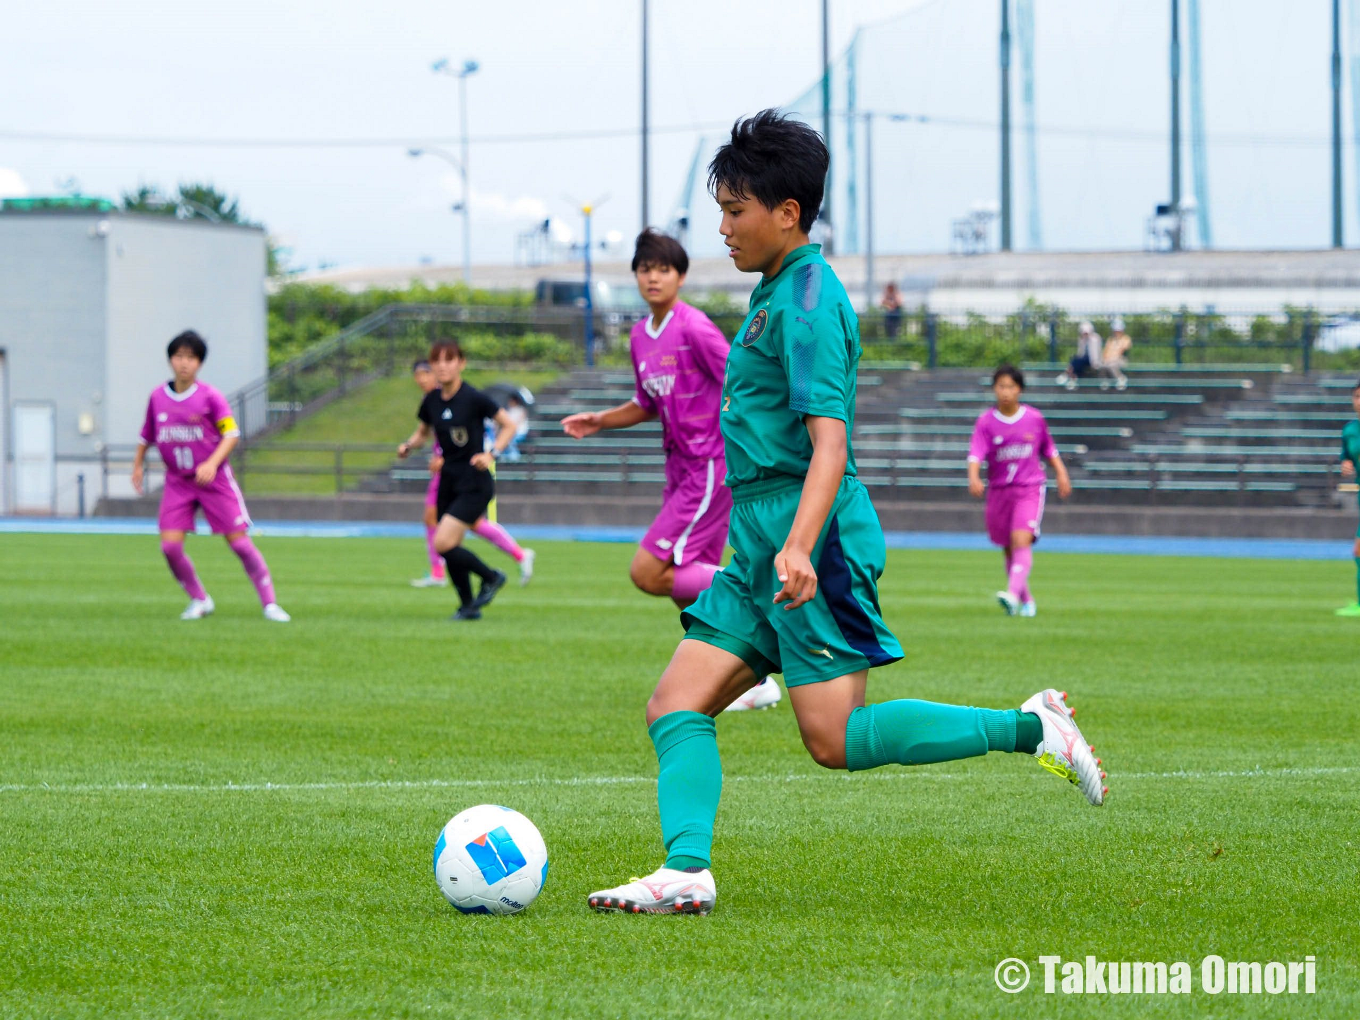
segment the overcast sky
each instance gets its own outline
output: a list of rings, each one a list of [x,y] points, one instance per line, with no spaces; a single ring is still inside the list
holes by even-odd
[[[516,234],[549,214],[577,227],[570,203],[607,195],[596,229],[630,236],[639,228],[638,143],[633,137],[507,142],[506,136],[635,129],[639,119],[639,0],[495,3],[321,0],[211,5],[127,0],[122,3],[50,3],[7,10],[0,56],[0,195],[51,194],[73,177],[85,193],[114,197],[135,185],[207,180],[240,197],[244,210],[284,240],[298,264],[388,265],[461,258],[457,172],[437,159],[410,159],[407,145],[455,140],[458,84],[429,70],[435,58],[477,59],[483,67],[468,83],[475,261],[511,261]],[[1039,192],[1044,244],[1051,248],[1137,248],[1146,212],[1167,194],[1166,2],[1152,0],[1036,0]],[[832,49],[839,54],[862,25],[858,106],[945,119],[937,124],[875,123],[874,179],[879,250],[947,249],[950,220],[996,195],[996,0],[832,0]],[[1319,247],[1329,241],[1328,110],[1329,4],[1324,0],[1203,0],[1205,90],[1215,241],[1227,247]],[[653,141],[652,219],[664,225],[677,201],[703,124],[713,140],[735,116],[795,99],[820,73],[820,4],[815,0],[652,0],[652,122],[661,130]],[[1028,212],[1016,57],[1016,246],[1027,245]],[[378,140],[366,147],[201,145],[213,140]],[[705,200],[695,203],[695,249],[717,253],[716,219]],[[1349,148],[1347,231],[1360,242]],[[81,141],[34,139],[24,134],[85,136]],[[1187,140],[1185,191],[1194,192]],[[91,135],[139,141],[97,145]],[[863,163],[857,181],[860,215],[864,200]],[[838,77],[836,106],[847,101]]]

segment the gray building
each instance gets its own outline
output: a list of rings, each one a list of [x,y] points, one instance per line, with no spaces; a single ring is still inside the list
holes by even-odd
[[[107,465],[107,495],[131,495],[128,473],[150,390],[170,377],[164,350],[171,337],[188,328],[200,332],[210,349],[201,377],[228,395],[267,372],[265,288],[266,238],[262,229],[161,216],[87,210],[15,211],[0,211],[0,496],[0,513],[67,514],[77,511],[78,475],[84,475],[88,510],[103,492]]]

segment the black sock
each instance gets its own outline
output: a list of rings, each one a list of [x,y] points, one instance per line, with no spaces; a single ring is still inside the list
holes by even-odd
[[[466,606],[470,604],[473,598],[467,566],[455,554],[462,551],[459,547],[442,554],[450,580],[460,599],[461,605]]]
[[[452,568],[455,562],[461,565],[463,575],[474,574],[484,582],[488,581],[496,576],[496,572],[473,553],[460,545],[444,554],[445,562]]]

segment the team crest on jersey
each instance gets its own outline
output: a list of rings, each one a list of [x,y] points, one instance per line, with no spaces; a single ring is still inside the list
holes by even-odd
[[[744,347],[749,347],[758,340],[765,330],[768,323],[768,313],[763,307],[756,314],[748,325],[742,338],[741,342]]]
[[[655,398],[662,398],[670,395],[673,389],[676,378],[675,374],[652,375],[642,381],[642,385],[649,395]]]
[[[461,447],[466,445],[468,441],[468,432],[466,428],[460,426],[451,428],[450,433],[451,439],[455,445]]]

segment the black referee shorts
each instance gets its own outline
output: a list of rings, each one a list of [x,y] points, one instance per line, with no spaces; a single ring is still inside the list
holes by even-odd
[[[485,514],[495,495],[495,482],[489,472],[471,469],[466,473],[453,474],[441,473],[436,503],[437,519],[449,515],[470,528]]]

